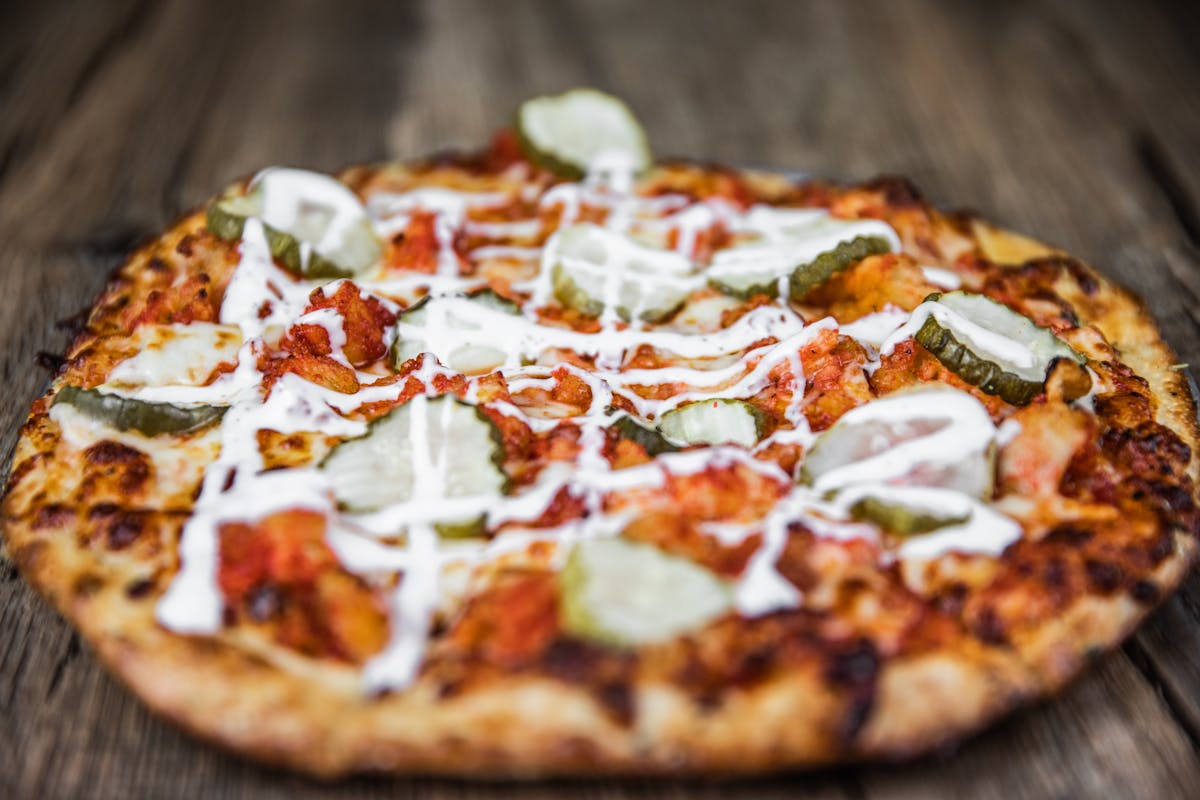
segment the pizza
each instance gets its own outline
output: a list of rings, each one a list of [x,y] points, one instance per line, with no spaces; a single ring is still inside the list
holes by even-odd
[[[1184,373],[1139,302],[1071,256],[966,214],[940,212],[901,178],[852,185],[652,157],[644,132],[623,102],[590,89],[530,100],[483,151],[351,168],[337,176],[272,167],[236,184],[130,256],[98,297],[45,396],[35,401],[15,452],[2,510],[7,548],[22,572],[81,632],[100,659],[154,711],[228,750],[326,777],[359,771],[487,776],[758,773],[852,760],[909,757],[949,744],[1068,682],[1094,655],[1116,644],[1185,576],[1196,551],[1197,424]]]

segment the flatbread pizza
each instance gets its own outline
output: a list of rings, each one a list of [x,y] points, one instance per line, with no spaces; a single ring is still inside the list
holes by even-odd
[[[1118,643],[1186,574],[1197,548],[1195,405],[1175,359],[1140,303],[1075,258],[969,215],[941,212],[900,178],[850,185],[654,158],[639,123],[621,101],[590,89],[527,102],[483,151],[351,168],[336,177],[276,166],[237,183],[130,256],[98,298],[46,394],[34,403],[14,456],[3,505],[5,544],[24,576],[76,626],[105,665],[157,713],[234,752],[326,777],[361,771],[485,776],[757,773],[862,759],[910,757],[957,740],[1068,681],[1097,653]]]

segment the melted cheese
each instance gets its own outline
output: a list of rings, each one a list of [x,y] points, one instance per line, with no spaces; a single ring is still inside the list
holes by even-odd
[[[110,387],[117,388],[151,386],[196,386],[204,384],[220,364],[235,361],[242,341],[240,330],[236,327],[197,322],[192,324],[148,325],[137,328],[134,339],[138,354],[117,364],[110,373],[106,383]]]

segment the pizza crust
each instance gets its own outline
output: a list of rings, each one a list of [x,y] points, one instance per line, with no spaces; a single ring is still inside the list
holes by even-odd
[[[354,683],[333,671],[312,681],[222,642],[173,635],[152,623],[152,602],[131,603],[113,577],[91,573],[60,541],[70,539],[71,529],[49,531],[41,542],[24,544],[19,525],[8,533],[20,568],[80,630],[104,664],[156,712],[202,738],[238,754],[329,778],[361,771],[514,778],[621,773],[630,775],[753,774],[872,757],[903,758],[951,742],[1037,693],[1034,678],[1010,653],[965,641],[955,650],[886,662],[862,730],[849,740],[838,734],[863,711],[813,664],[748,689],[729,691],[718,708],[707,708],[673,686],[659,684],[636,687],[637,716],[630,727],[615,722],[588,690],[540,677],[512,676],[457,697],[439,699],[439,687],[424,680],[403,693],[372,700],[362,697]]]
[[[5,533],[11,554],[25,576],[76,625],[107,667],[158,713],[199,736],[237,753],[325,777],[360,771],[508,777],[602,774],[747,774],[858,759],[908,757],[957,740],[1032,699],[1060,688],[1084,666],[1091,654],[1120,642],[1150,610],[1126,596],[1085,597],[1021,642],[1017,650],[964,638],[932,653],[883,661],[870,698],[860,697],[830,679],[817,659],[749,688],[729,690],[716,707],[708,707],[674,687],[659,684],[634,686],[636,715],[629,726],[616,721],[587,689],[536,676],[514,674],[455,696],[442,697],[440,687],[423,678],[406,692],[364,699],[346,670],[329,666],[309,675],[280,669],[266,659],[220,641],[174,635],[152,622],[154,596],[131,599],[125,573],[97,562],[74,543],[80,533],[73,522],[35,525],[30,511],[40,500],[35,488],[52,479],[51,460],[43,451],[54,436],[44,403],[36,407],[13,459],[25,476],[4,501]],[[1197,478],[1195,405],[1182,372],[1168,369],[1175,359],[1143,306],[1124,291],[1099,277],[1100,293],[1079,308],[1150,383],[1159,402],[1159,418],[1193,449],[1190,473]],[[1055,252],[1031,240],[977,222],[975,235],[987,254],[1010,264]],[[1155,579],[1163,597],[1182,580],[1195,557],[1195,539],[1180,533],[1174,554],[1161,564]]]

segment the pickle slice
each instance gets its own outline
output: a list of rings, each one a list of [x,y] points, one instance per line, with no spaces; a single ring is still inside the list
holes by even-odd
[[[566,630],[580,637],[617,647],[628,647],[665,641],[695,630],[728,612],[732,606],[732,591],[728,584],[710,571],[684,558],[668,554],[653,546],[618,538],[582,540],[572,548],[560,577],[562,619]]]
[[[483,518],[477,511],[461,514],[453,509],[455,500],[496,496],[504,491],[508,480],[501,468],[504,456],[501,434],[492,422],[480,409],[448,395],[428,399],[421,395],[372,422],[366,435],[338,444],[318,467],[329,476],[339,506],[352,512],[367,512],[416,500],[443,516],[436,517],[435,529],[450,538],[484,534]]]
[[[839,243],[834,249],[820,254],[810,262],[796,267],[789,279],[789,298],[796,302],[803,302],[812,291],[840,272],[871,256],[883,254],[891,251],[891,245],[884,237],[870,236],[858,236],[851,240]]]
[[[913,337],[945,366],[965,381],[1014,405],[1026,405],[1044,390],[1047,375],[1057,361],[1064,359],[1083,365],[1087,360],[1050,331],[1004,305],[983,295],[962,291],[930,295],[923,306],[930,313]],[[1090,375],[1085,386],[1081,394],[1090,389]]]
[[[629,416],[622,416],[613,423],[613,427],[622,438],[627,439],[642,447],[651,457],[664,453],[677,451],[681,448],[664,437],[658,430],[644,426]]]
[[[766,295],[772,298],[779,297],[779,277],[770,274],[757,271],[746,271],[744,272],[726,272],[718,276],[710,277],[708,281],[709,285],[727,295],[743,300],[747,300],[759,295]]]
[[[995,476],[995,426],[983,405],[967,392],[947,387],[898,392],[854,408],[818,436],[801,463],[800,480],[821,491],[833,491],[857,484],[890,484],[948,488],[979,498],[991,497]]]
[[[765,416],[762,411],[744,400],[719,398],[688,403],[667,412],[663,415],[658,427],[660,432],[670,440],[686,444],[736,444],[746,447],[753,447],[762,436],[765,420]]]
[[[434,523],[433,528],[440,538],[454,540],[461,539],[482,538],[486,536],[487,530],[486,524],[487,520],[486,514],[482,514],[475,517],[456,522],[440,522]]]
[[[554,296],[565,306],[591,317],[600,317],[610,304],[621,319],[628,321],[635,317],[651,322],[659,322],[674,314],[693,291],[703,285],[702,280],[690,275],[691,267],[687,259],[675,252],[642,246],[625,236],[590,223],[579,223],[559,231],[547,242],[543,255],[543,269],[551,268]]]
[[[641,172],[652,166],[652,158],[645,133],[626,103],[611,95],[591,88],[576,88],[560,95],[538,97],[522,103],[517,110],[515,128],[521,147],[530,160],[564,178],[578,180],[605,160],[618,161],[633,172]]]
[[[222,239],[237,241],[242,236],[246,219],[252,216],[261,218],[272,256],[290,270],[306,277],[319,278],[354,277],[374,267],[382,257],[382,249],[363,204],[351,190],[335,178],[318,173],[294,169],[272,168],[263,171],[253,179],[246,194],[230,193],[214,202],[207,211],[206,220],[209,230]]]
[[[392,347],[392,363],[397,369],[406,361],[424,352],[430,352],[444,365],[463,374],[485,374],[505,365],[509,355],[503,350],[487,344],[487,321],[480,321],[479,308],[514,316],[521,314],[518,305],[489,289],[484,289],[467,295],[435,297],[427,297],[399,315],[399,323],[422,328],[431,325],[431,315],[436,315],[437,328],[443,327],[452,333],[470,334],[471,341],[446,345],[436,340],[437,336],[426,338],[419,333],[405,333],[398,335]]]
[[[180,405],[169,403],[149,402],[70,385],[61,387],[53,402],[68,404],[89,416],[121,431],[133,430],[147,436],[188,433],[205,428],[219,421],[227,409],[223,407],[204,405]]]
[[[970,513],[958,513],[936,510],[905,502],[894,497],[884,497],[868,495],[856,501],[849,509],[854,519],[873,523],[884,529],[901,536],[918,535],[953,525],[960,525],[970,520]]]
[[[978,500],[956,491],[939,488],[879,485],[851,487],[838,494],[837,502],[848,510],[851,517],[874,524],[900,540],[893,543],[897,557],[906,560],[926,561],[951,553],[997,556],[1023,535],[1022,525]]]

